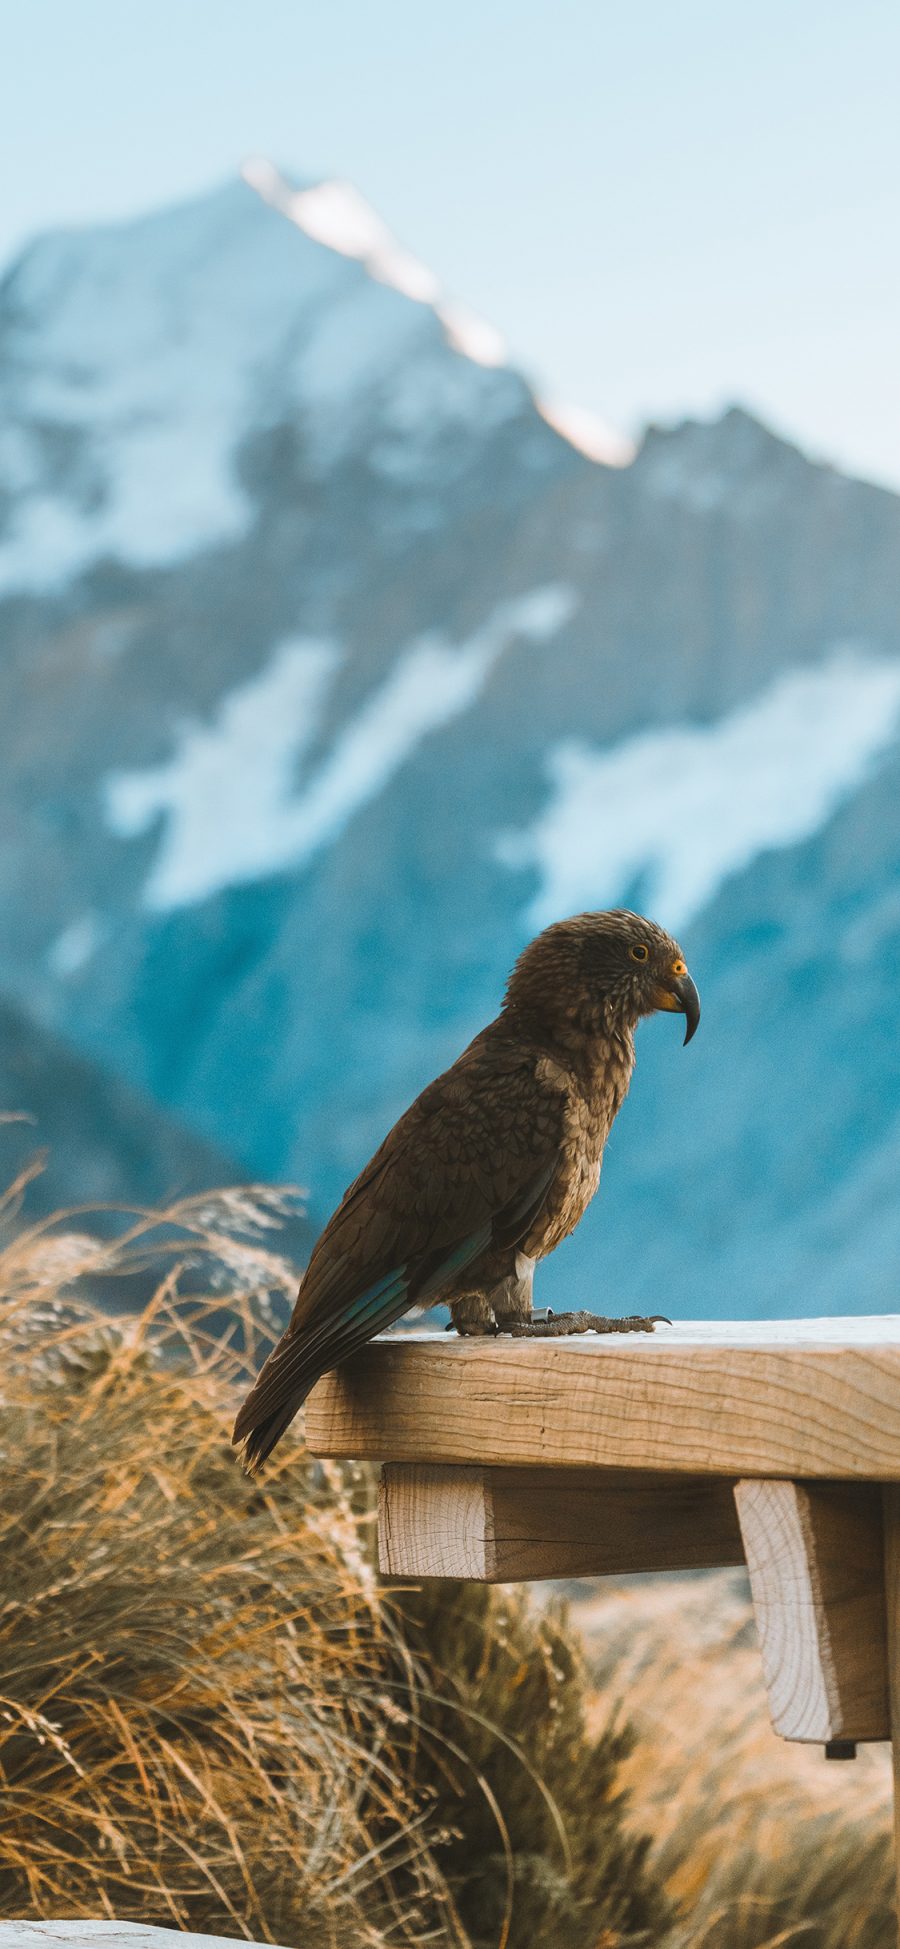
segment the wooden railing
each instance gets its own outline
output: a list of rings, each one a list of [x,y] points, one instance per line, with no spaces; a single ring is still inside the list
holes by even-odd
[[[379,1560],[390,1575],[506,1581],[747,1564],[773,1726],[786,1739],[821,1743],[834,1758],[852,1757],[858,1741],[893,1741],[896,1808],[900,1803],[900,1317],[662,1326],[651,1336],[584,1336],[536,1341],[466,1340],[421,1333],[386,1337],[317,1385],[307,1405],[306,1433],[313,1454],[381,1461]]]

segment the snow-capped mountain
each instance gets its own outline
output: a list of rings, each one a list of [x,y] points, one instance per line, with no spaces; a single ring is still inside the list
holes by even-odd
[[[642,904],[680,933],[704,996],[703,1030],[684,1057],[666,1020],[642,1028],[635,1088],[614,1134],[600,1197],[577,1237],[545,1268],[541,1296],[671,1312],[877,1310],[893,1306],[900,1227],[900,1036],[893,1013],[900,847],[900,499],[809,461],[743,412],[647,435],[632,458],[600,430],[539,403],[489,330],[457,308],[346,184],[293,187],[260,164],[241,183],[127,227],[39,239],[0,285],[1,989],[253,1173],[302,1179],[323,1214],[400,1108],[496,1008],[507,966],[530,930],[582,905]]]

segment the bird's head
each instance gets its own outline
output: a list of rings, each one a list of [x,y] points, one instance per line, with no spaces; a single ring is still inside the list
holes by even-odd
[[[556,1037],[566,1041],[572,1033],[585,1036],[632,1030],[641,1018],[662,1009],[686,1016],[685,1044],[692,1039],[700,1019],[700,999],[679,944],[657,924],[625,910],[585,913],[551,925],[526,946],[510,975],[505,1006],[546,1027]]]

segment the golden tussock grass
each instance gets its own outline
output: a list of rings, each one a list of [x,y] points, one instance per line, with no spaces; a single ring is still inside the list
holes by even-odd
[[[10,1226],[0,1245],[0,1555],[0,1917],[108,1916],[320,1949],[336,1945],[520,1945],[555,1940],[570,1949],[618,1949],[661,1941],[671,1914],[646,1861],[646,1843],[625,1827],[619,1777],[629,1741],[624,1731],[586,1730],[587,1685],[576,1642],[553,1612],[538,1616],[522,1595],[446,1586],[420,1593],[381,1591],[371,1566],[371,1485],[367,1476],[312,1464],[297,1437],[286,1439],[260,1482],[243,1478],[228,1439],[239,1389],[267,1343],[265,1291],[291,1296],[295,1276],[270,1246],[279,1203],[263,1193],[223,1193],[154,1214],[118,1215],[114,1237],[96,1238],[79,1216],[27,1227],[16,1210],[20,1187],[4,1203]],[[154,1264],[158,1290],[142,1314],[111,1319],[78,1294]]]
[[[653,1862],[682,1915],[665,1949],[895,1949],[889,1748],[861,1746],[853,1764],[828,1763],[821,1748],[783,1742],[771,1731],[747,1588],[741,1572],[721,1572],[694,1578],[638,1579],[618,1589],[605,1585],[573,1607],[573,1619],[583,1630],[598,1691],[594,1709],[598,1722],[608,1711],[611,1696],[625,1699],[636,1739],[619,1775],[641,1829],[655,1834]]]

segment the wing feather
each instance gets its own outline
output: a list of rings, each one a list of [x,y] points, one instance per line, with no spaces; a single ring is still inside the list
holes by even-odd
[[[540,1088],[529,1052],[499,1048],[489,1029],[412,1105],[347,1192],[314,1249],[288,1329],[268,1359],[237,1417],[233,1440],[244,1444],[245,1465],[254,1469],[264,1461],[317,1379],[417,1303],[431,1303],[491,1246],[513,1247],[533,1225],[559,1166],[563,1108],[559,1092]]]

